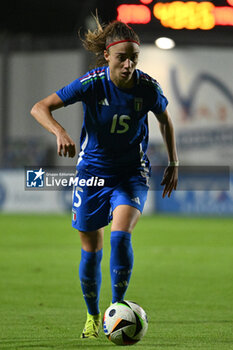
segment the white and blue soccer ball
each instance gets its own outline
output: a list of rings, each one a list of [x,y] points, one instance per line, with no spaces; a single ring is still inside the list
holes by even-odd
[[[148,322],[146,312],[137,303],[130,301],[125,300],[123,301],[117,302],[108,307],[105,312],[103,318],[103,326],[104,332],[107,338],[114,343],[118,345],[132,345],[136,343],[141,340],[146,333],[148,328]]]

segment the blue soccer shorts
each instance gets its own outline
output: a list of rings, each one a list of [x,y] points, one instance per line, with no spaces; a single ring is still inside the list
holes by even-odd
[[[74,186],[73,193],[72,222],[72,226],[81,231],[93,231],[105,226],[108,225],[112,218],[112,213],[118,205],[129,205],[138,209],[142,213],[147,196],[147,194],[149,187],[148,182],[149,178],[148,175],[143,172],[137,171],[134,174],[114,175],[106,177],[96,176],[91,174],[85,170],[78,170],[76,177],[76,182]]]

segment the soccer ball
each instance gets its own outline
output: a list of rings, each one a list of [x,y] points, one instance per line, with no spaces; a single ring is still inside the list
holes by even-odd
[[[147,316],[145,312],[139,305],[135,303],[130,301],[125,300],[123,301],[117,302],[108,307],[105,312],[103,318],[103,326],[104,332],[108,339],[114,343],[118,345],[132,345],[141,340],[146,333],[148,327],[148,323]]]

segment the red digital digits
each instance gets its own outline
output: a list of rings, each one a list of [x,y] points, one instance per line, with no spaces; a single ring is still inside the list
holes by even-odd
[[[226,26],[233,26],[233,0],[226,0],[229,6],[215,6],[212,2],[208,1],[199,2],[195,1],[190,1],[186,2],[180,1],[175,1],[164,3],[157,1],[152,10],[146,5],[152,4],[153,0],[140,0],[140,4],[120,4],[117,9],[118,14],[117,19],[127,23],[148,24],[151,20],[152,14],[159,20],[164,27],[168,27],[174,29],[188,29],[193,30],[195,29],[210,30],[217,25]]]

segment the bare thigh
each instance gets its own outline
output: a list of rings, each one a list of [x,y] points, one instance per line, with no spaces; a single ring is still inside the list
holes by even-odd
[[[127,205],[119,205],[114,209],[113,214],[113,219],[111,229],[113,231],[125,231],[131,233],[137,222],[141,214],[139,210],[137,208]]]

